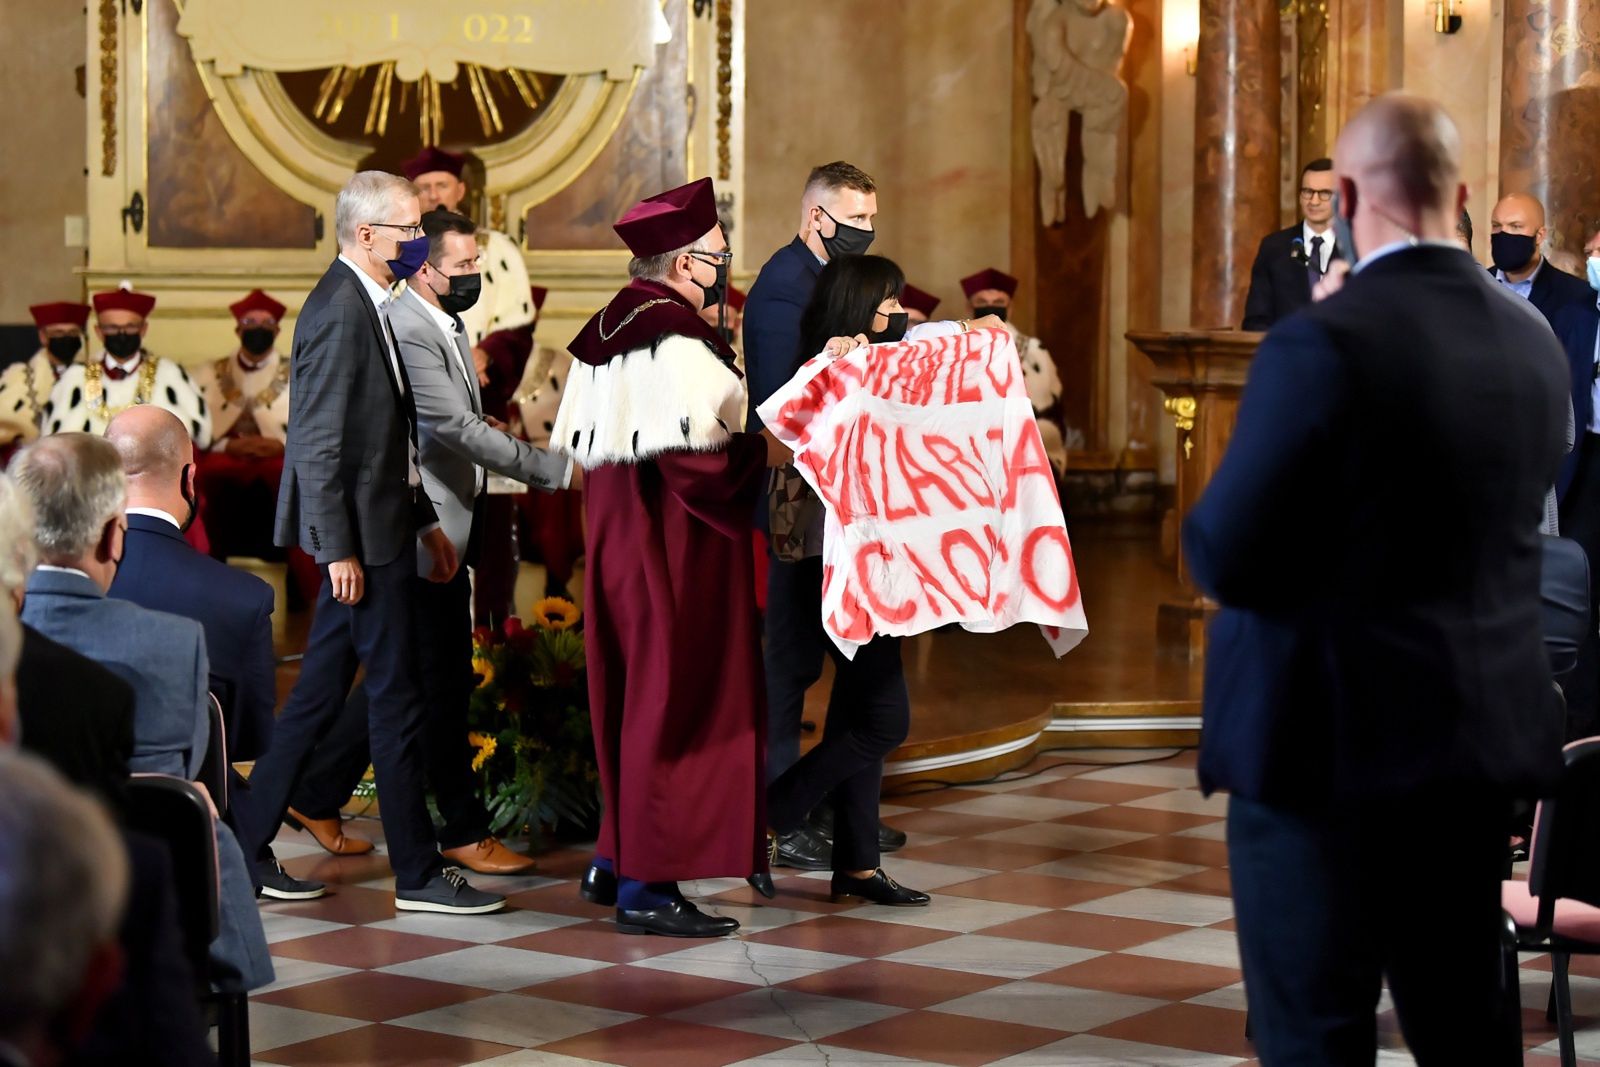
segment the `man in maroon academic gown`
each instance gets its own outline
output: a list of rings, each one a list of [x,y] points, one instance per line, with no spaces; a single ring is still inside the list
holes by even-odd
[[[764,684],[749,544],[754,510],[769,467],[788,461],[788,451],[771,436],[738,433],[746,396],[731,348],[697,313],[722,298],[729,258],[709,178],[645,199],[614,225],[631,252],[630,281],[569,345],[575,361],[551,438],[584,467],[588,526],[585,635],[592,715],[605,806],[596,859],[581,888],[588,900],[616,904],[619,931],[687,937],[720,936],[739,928],[735,920],[701,913],[677,891],[679,880],[727,876],[750,877],[767,871],[764,801]]]

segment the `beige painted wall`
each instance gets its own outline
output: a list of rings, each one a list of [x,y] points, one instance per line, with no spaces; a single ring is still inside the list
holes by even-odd
[[[82,297],[82,284],[74,271],[84,265],[84,249],[65,246],[65,217],[85,215],[87,202],[84,172],[86,149],[85,103],[78,93],[76,69],[85,62],[86,27],[83,5],[53,0],[5,0],[0,5],[0,40],[7,41],[5,62],[0,64],[0,98],[8,102],[0,112],[0,138],[5,162],[0,167],[0,248],[5,248],[9,269],[0,270],[0,323],[27,323],[29,304]]]
[[[898,261],[912,283],[941,297],[940,316],[964,309],[958,278],[986,266],[1010,267],[1012,0],[808,0],[803,4],[764,0],[745,6],[747,57],[744,232],[736,236],[737,275],[752,277],[773,251],[793,237],[799,221],[799,199],[806,173],[814,165],[843,158],[867,170],[880,186],[879,237],[871,250]]]

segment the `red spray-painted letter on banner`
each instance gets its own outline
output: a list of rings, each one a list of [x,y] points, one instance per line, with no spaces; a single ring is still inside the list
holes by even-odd
[[[1019,622],[1037,622],[1057,657],[1072,649],[1087,633],[1086,617],[1058,494],[1026,391],[1014,343],[1004,330],[978,330],[932,336],[921,326],[904,342],[860,347],[839,358],[815,357],[760,408],[761,418],[794,453],[796,467],[826,505],[822,610],[825,629],[847,657],[875,635],[912,635],[954,622],[973,632],[997,632]]]

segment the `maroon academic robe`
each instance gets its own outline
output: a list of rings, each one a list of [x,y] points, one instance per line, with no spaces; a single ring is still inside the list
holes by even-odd
[[[693,310],[668,290],[634,281],[602,315],[608,327],[631,309],[630,327],[657,334],[641,346],[610,355],[589,329],[570,347],[587,366],[573,368],[552,438],[585,467],[584,490],[588,519],[585,642],[596,749],[605,804],[597,852],[614,861],[618,875],[649,882],[744,876],[766,869],[764,748],[765,690],[750,544],[755,503],[766,482],[766,445],[759,436],[733,432],[744,393],[741,381],[713,343],[692,332]],[[607,328],[612,351],[629,337]],[[664,323],[674,335],[655,333]]]

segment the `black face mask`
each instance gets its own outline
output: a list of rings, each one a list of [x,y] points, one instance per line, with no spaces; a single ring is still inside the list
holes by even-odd
[[[714,264],[715,274],[715,279],[712,285],[706,286],[691,277],[703,292],[702,309],[722,304],[725,298],[728,274],[728,266],[726,261],[720,260]],[[722,313],[719,309],[719,323],[722,318]]]
[[[835,232],[833,236],[819,236],[826,252],[830,260],[843,255],[858,255],[866,252],[875,239],[875,231],[854,226],[841,222],[833,217],[826,209],[818,207],[830,220],[835,222]]]
[[[180,473],[180,492],[189,510],[187,517],[181,525],[180,530],[186,534],[197,518],[197,501],[191,487],[191,475],[195,468],[193,464],[187,464]]]
[[[112,333],[105,336],[104,340],[106,351],[113,357],[119,360],[125,360],[137,354],[142,346],[142,336],[137,333]]]
[[[458,315],[477,304],[481,291],[481,275],[477,273],[452,276],[448,278],[449,288],[447,292],[437,295],[442,309],[449,313]]]
[[[1509,273],[1526,268],[1533,258],[1536,250],[1535,238],[1531,235],[1500,232],[1491,234],[1491,255],[1494,266],[1504,273]]]
[[[884,331],[870,331],[866,334],[872,344],[897,342],[903,339],[908,327],[909,317],[907,312],[886,313],[888,325]]]
[[[240,335],[242,347],[253,356],[260,356],[266,354],[274,345],[277,331],[266,327],[251,327],[243,330]]]
[[[988,315],[992,315],[1003,321],[1007,321],[1008,308],[1005,306],[978,306],[973,308],[973,317],[982,317]]]
[[[72,362],[82,347],[82,338],[76,335],[63,335],[49,338],[46,345],[47,350],[56,361],[64,364]]]

